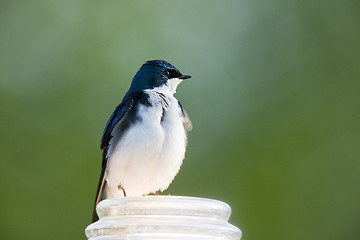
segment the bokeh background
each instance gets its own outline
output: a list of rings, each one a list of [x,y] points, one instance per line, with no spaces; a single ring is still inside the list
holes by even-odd
[[[106,121],[129,87],[132,78],[141,65],[148,59],[166,59],[192,78],[179,86],[177,96],[191,117],[195,129],[189,133],[188,151],[181,171],[165,194],[194,196],[218,199],[228,203],[234,208],[230,222],[242,229],[244,240],[278,239],[358,239],[360,234],[360,108],[360,2],[355,0],[221,1],[74,1],[0,1],[0,189],[0,239],[85,239],[84,229],[91,221],[92,207],[101,165],[100,138]]]

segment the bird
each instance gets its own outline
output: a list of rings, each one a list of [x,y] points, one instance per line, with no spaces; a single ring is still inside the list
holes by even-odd
[[[107,122],[101,139],[102,161],[101,173],[97,190],[93,212],[93,223],[99,219],[96,210],[96,205],[102,200],[108,198],[116,198],[130,196],[141,196],[153,193],[158,195],[158,191],[166,190],[177,174],[183,162],[187,145],[187,132],[192,129],[192,124],[186,112],[179,101],[174,97],[177,87],[183,80],[191,78],[191,76],[183,74],[169,62],[162,60],[149,60],[142,65],[135,75],[129,88],[121,102],[115,109]]]

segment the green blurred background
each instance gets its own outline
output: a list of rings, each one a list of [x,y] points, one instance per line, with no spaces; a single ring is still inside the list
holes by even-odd
[[[132,78],[141,65],[148,59],[165,59],[193,78],[180,86],[176,95],[190,115],[195,129],[189,133],[189,145],[183,167],[165,194],[207,197],[225,201],[233,207],[233,213],[230,222],[242,229],[244,240],[278,239],[358,239],[360,234],[360,108],[360,2],[355,0],[341,1],[320,0],[258,1],[66,1],[0,1],[0,180],[1,193],[0,239],[85,239],[84,229],[91,221],[92,207],[101,165],[100,138],[106,121],[129,87]]]

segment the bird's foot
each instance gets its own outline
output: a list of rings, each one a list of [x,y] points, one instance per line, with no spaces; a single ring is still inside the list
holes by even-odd
[[[125,198],[126,197],[126,193],[123,187],[119,184],[118,186],[117,186],[120,191],[120,188],[123,192]]]

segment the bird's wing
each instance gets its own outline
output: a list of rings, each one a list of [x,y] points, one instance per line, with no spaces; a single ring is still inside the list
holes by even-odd
[[[113,137],[112,133],[115,127],[119,124],[121,124],[120,128],[116,128],[123,132],[127,127],[131,119],[134,114],[134,98],[129,98],[122,101],[122,103],[116,107],[115,111],[112,114],[107,123],[101,139],[101,145],[100,147],[103,151],[102,164],[102,168],[97,190],[94,207],[93,212],[93,222],[97,221],[98,217],[96,213],[96,206],[98,202],[104,199],[104,193],[106,177],[107,153],[110,141]],[[121,132],[117,134],[121,135]]]
[[[180,102],[178,102],[178,104],[181,110],[182,114],[184,118],[183,120],[183,124],[186,131],[191,131],[192,129],[192,123],[187,113],[183,108]]]
[[[128,98],[127,100],[123,100],[116,108],[109,119],[105,127],[101,140],[101,144],[100,148],[103,150],[109,146],[110,141],[113,136],[111,134],[114,128],[119,122],[120,121],[125,119],[130,111],[133,107],[134,103],[134,99],[132,98]]]

